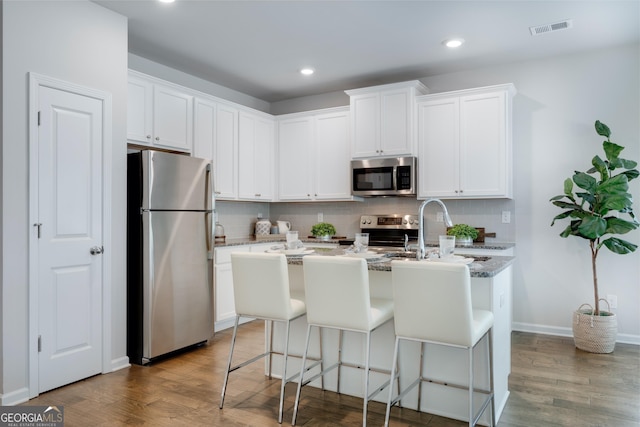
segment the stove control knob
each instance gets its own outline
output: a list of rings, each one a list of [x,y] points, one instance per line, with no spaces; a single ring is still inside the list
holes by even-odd
[[[403,219],[402,222],[403,225],[406,225],[408,221],[406,220],[408,219]]]
[[[414,220],[413,219],[409,219],[409,224],[413,225],[414,224]]]

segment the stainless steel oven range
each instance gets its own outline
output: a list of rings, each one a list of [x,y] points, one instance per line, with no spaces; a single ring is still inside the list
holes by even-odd
[[[386,214],[384,215],[362,215],[360,221],[360,230],[364,233],[369,233],[369,247],[394,247],[407,249],[409,245],[415,245],[418,238],[418,215]]]

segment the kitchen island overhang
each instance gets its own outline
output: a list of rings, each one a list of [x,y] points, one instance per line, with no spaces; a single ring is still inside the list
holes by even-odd
[[[492,256],[488,260],[476,262],[470,265],[473,308],[488,310],[494,313],[493,341],[494,373],[493,377],[496,403],[496,417],[498,421],[509,396],[508,385],[511,363],[512,274],[513,257]],[[424,384],[420,405],[423,412],[465,421],[468,412],[467,391],[444,384],[468,384],[467,373],[459,366],[465,366],[467,356],[465,350],[439,347],[428,343],[424,357],[424,372],[433,382]],[[393,322],[389,322],[372,335],[371,367],[382,370],[391,368],[395,335]],[[391,276],[391,259],[368,263],[371,297],[392,299]],[[401,385],[412,381],[419,375],[420,345],[414,342],[408,342],[401,345],[399,363]],[[487,351],[487,341],[482,341],[474,351],[475,377],[474,384],[479,388],[489,387]],[[341,371],[340,393],[360,397],[364,396],[362,380],[363,371],[346,368]],[[343,360],[354,364],[363,363],[365,343],[360,335],[346,333],[343,345]],[[338,331],[325,330],[322,337],[322,351],[326,364],[337,363],[338,341]],[[306,316],[292,323],[290,350],[293,354],[303,354],[306,334]],[[304,292],[302,257],[288,257],[290,285],[292,290]],[[402,407],[417,410],[417,388],[402,399]],[[325,378],[324,385],[326,390],[337,392],[337,373],[332,373]],[[343,254],[342,249],[316,249],[317,254],[336,256]],[[371,382],[375,384],[386,379],[383,375],[372,372]],[[274,332],[274,343],[279,342],[283,329],[276,325]],[[310,347],[309,355],[319,357],[320,347],[316,344]],[[384,390],[374,400],[385,403],[388,396],[388,390]],[[290,357],[291,369],[300,369],[300,361]],[[486,413],[479,422],[487,425],[488,418]],[[321,383],[317,380],[309,385],[319,388]],[[278,355],[272,366],[279,367]],[[478,395],[478,405],[483,396]],[[275,376],[281,374],[275,369]],[[313,337],[312,344],[318,341]],[[299,416],[304,417],[302,409]]]

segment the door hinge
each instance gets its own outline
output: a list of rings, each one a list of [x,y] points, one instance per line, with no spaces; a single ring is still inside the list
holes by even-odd
[[[38,338],[38,352],[41,352],[42,350],[42,344],[41,335],[39,335]]]
[[[36,223],[32,225],[35,227],[37,227],[37,238],[40,239],[41,237],[41,231],[42,223]]]
[[[37,125],[40,126],[41,124],[41,113],[42,112],[38,111],[37,116]]]

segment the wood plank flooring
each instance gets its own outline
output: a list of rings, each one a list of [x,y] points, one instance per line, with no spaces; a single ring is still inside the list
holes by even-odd
[[[231,335],[231,329],[217,334],[209,344],[179,356],[144,367],[136,366],[113,373],[94,377],[45,393],[27,403],[31,405],[64,405],[66,427],[138,425],[159,426],[276,426],[280,383],[278,379],[269,380],[263,373],[263,363],[257,362],[231,374],[223,411],[218,406]],[[640,346],[618,344],[614,353],[606,355],[591,354],[576,349],[571,338],[513,332],[512,342],[512,372],[509,380],[511,393],[498,427],[567,426],[609,426],[613,427],[640,426]],[[297,426],[361,426],[362,400],[308,387],[303,392]],[[445,427],[467,425],[458,421],[396,407],[392,409],[391,425]],[[237,361],[258,353],[263,347],[263,322],[252,322],[242,326],[237,345]],[[368,425],[383,425],[385,404],[373,402],[369,406]],[[295,383],[286,387],[284,425],[290,425],[295,394]]]

